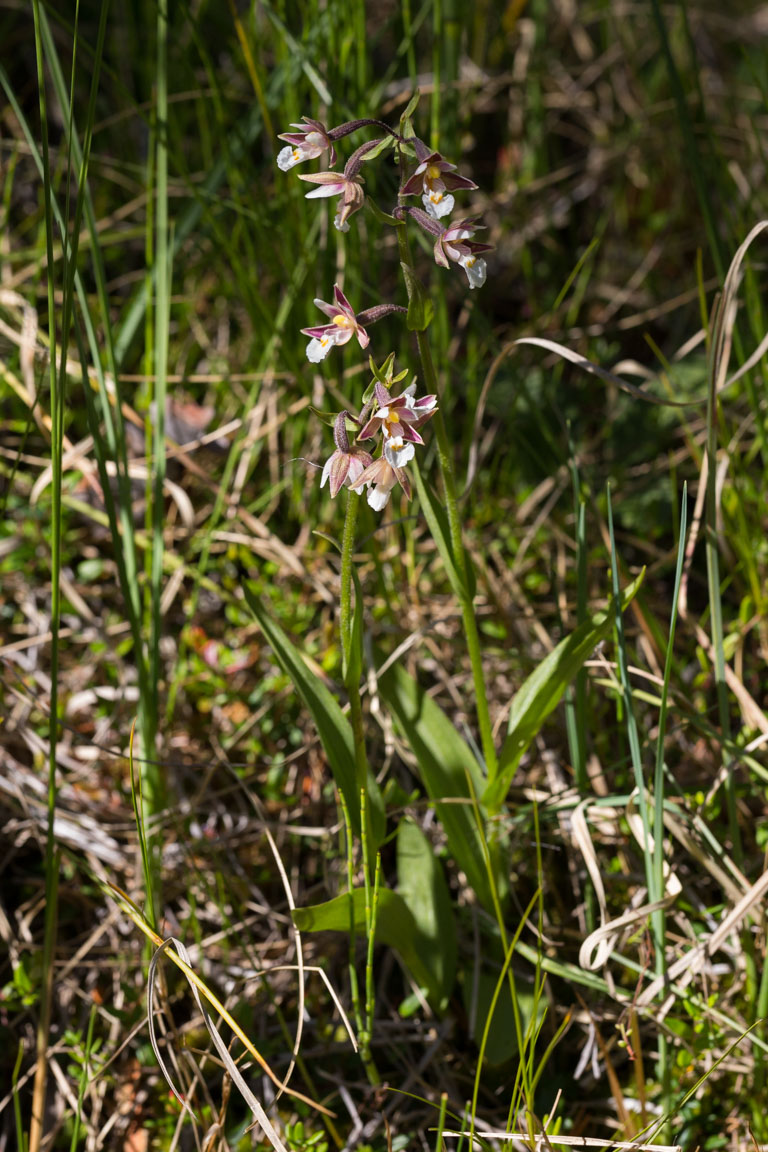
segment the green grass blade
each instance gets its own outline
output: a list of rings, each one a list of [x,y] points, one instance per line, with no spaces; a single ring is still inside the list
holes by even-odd
[[[674,642],[685,553],[687,530],[687,484],[684,484],[681,505],[677,560],[667,647],[659,713],[653,795],[653,827],[655,892],[663,894],[665,890],[664,869],[664,830],[663,819],[664,797],[664,754],[669,693],[674,662]],[[663,976],[666,971],[666,916],[664,908],[660,908],[652,914],[656,976]],[[665,1112],[671,1109],[671,1070],[668,1040],[664,1032],[659,1033],[658,1077],[662,1085]]]

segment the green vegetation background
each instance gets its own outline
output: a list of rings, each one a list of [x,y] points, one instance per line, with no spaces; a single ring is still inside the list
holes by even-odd
[[[152,3],[51,5],[43,38],[27,5],[0,10],[0,470],[1,842],[3,955],[0,970],[0,1128],[9,1147],[27,1125],[46,978],[53,982],[46,1123],[51,1148],[69,1146],[91,1015],[94,1070],[75,1137],[94,1148],[169,1147],[178,1119],[145,1037],[143,943],[96,882],[107,877],[143,901],[126,750],[139,699],[159,765],[151,778],[164,860],[159,921],[197,947],[259,1051],[284,1073],[296,1009],[295,973],[249,976],[292,959],[285,897],[262,834],[264,820],[274,829],[299,906],[330,898],[347,878],[334,793],[312,726],[240,596],[247,575],[330,687],[341,678],[336,611],[342,509],[319,490],[319,469],[332,449],[329,432],[309,411],[342,407],[369,379],[352,343],[318,369],[306,361],[300,328],[318,321],[313,297],[328,298],[336,279],[359,307],[403,299],[395,246],[366,210],[343,239],[297,179],[276,169],[277,134],[306,114],[331,124],[366,115],[396,123],[416,87],[422,94],[415,127],[480,186],[470,202],[493,244],[485,287],[469,294],[460,270],[430,270],[444,413],[453,438],[493,707],[501,731],[514,690],[579,616],[579,603],[604,602],[611,586],[605,486],[609,481],[622,577],[647,566],[646,583],[626,626],[645,758],[652,764],[685,480],[689,486],[688,526],[696,525],[705,443],[709,315],[736,248],[767,211],[766,152],[768,73],[765,24],[758,6],[423,1],[327,3],[171,4],[162,70]],[[710,525],[720,558],[722,628],[715,630],[700,526],[674,652],[666,760],[678,821],[711,866],[671,833],[667,856],[682,885],[669,949],[703,940],[764,869],[766,686],[766,359],[726,390],[709,426],[718,441],[717,521]],[[537,1059],[569,1012],[570,1026],[541,1067],[535,1107],[543,1117],[559,1092],[562,1132],[631,1139],[659,1103],[656,1022],[569,980],[592,909],[585,867],[556,799],[571,788],[580,756],[610,817],[593,836],[614,917],[640,898],[643,862],[625,819],[633,773],[612,640],[551,721],[515,780],[513,899],[522,914],[541,879],[544,916],[527,941],[566,966],[545,984],[548,1011]],[[384,1149],[383,1115],[403,1141],[433,1124],[441,1092],[457,1114],[470,1095],[479,1056],[468,975],[441,1018],[419,1003],[391,951],[375,953],[376,1015],[372,1049],[389,1094],[367,1084],[323,984],[312,984],[300,1087],[339,1112],[337,1134]],[[712,1014],[681,1001],[663,1024],[678,1102],[707,1073],[669,1129],[682,1147],[719,1147],[761,1131],[766,1047],[739,1037],[766,1013],[764,916],[759,905],[737,945],[730,937],[699,988]],[[449,585],[416,503],[378,518],[364,509],[358,563],[371,642],[390,650],[415,635],[404,661],[473,739],[469,675]],[[392,820],[409,811],[443,849],[410,765],[384,715],[371,731]],[[217,434],[181,463],[168,446],[167,483],[157,499],[140,464],[152,452],[163,388],[172,401],[165,430],[175,442],[173,417]],[[757,241],[742,283],[732,372],[765,337],[764,241]],[[516,339],[527,335],[557,341],[662,399],[702,401],[688,410],[649,404]],[[47,80],[48,187],[80,239],[77,260],[47,240],[36,44]],[[136,559],[121,561],[93,467],[131,456],[134,476],[115,492]],[[503,1047],[483,1067],[478,1117],[503,1127],[516,1053]],[[207,1041],[185,991],[171,979],[168,1031],[197,1061]],[[58,710],[58,826],[46,852],[45,788],[53,699]],[[307,944],[347,1003],[346,942],[329,933]],[[447,870],[453,901],[462,908],[459,970],[471,974],[478,936],[461,875]],[[374,329],[376,350],[416,369],[415,351],[401,324],[387,319]],[[222,1112],[221,1071],[204,1059],[198,1139]],[[320,1119],[292,1105],[281,1112],[292,1147],[328,1139]],[[47,350],[68,328],[75,265],[82,275],[64,370],[51,382]],[[625,991],[651,966],[641,931],[621,943],[637,969],[613,974]],[[88,218],[77,218],[77,152],[91,127]],[[42,926],[53,865],[60,873],[56,940],[46,952]],[[232,1100],[221,1127],[231,1147],[249,1147],[244,1107]],[[368,192],[387,209],[397,190],[387,164],[366,175]],[[711,636],[730,670],[726,710],[719,706]],[[61,633],[52,657],[52,574],[61,569]],[[168,249],[155,239],[163,203],[168,209]],[[167,126],[156,121],[161,91],[167,91]],[[101,370],[84,383],[82,359]]]

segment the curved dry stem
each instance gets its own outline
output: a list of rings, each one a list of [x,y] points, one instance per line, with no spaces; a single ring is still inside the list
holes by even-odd
[[[107,882],[105,886],[110,895],[117,899],[132,920],[159,949],[166,949],[168,942],[180,945],[181,951],[167,951],[169,957],[189,981],[196,999],[199,993],[219,1014],[242,1043],[248,1052],[270,1078],[277,1088],[294,1098],[303,1102],[325,1115],[334,1116],[333,1112],[305,1095],[291,1088],[276,1075],[237,1022],[193,968],[184,945],[170,937],[167,942],[153,930],[129,896],[115,884]],[[208,1011],[200,1005],[204,1014]]]

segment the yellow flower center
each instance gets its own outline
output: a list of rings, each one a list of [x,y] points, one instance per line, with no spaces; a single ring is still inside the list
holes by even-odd
[[[384,431],[385,437],[392,437],[396,434],[392,430],[400,428],[399,412],[396,408],[395,410],[387,409],[387,415],[383,418],[382,425]]]
[[[427,183],[429,183],[440,178],[440,168],[436,165],[431,165],[427,168],[425,176]]]
[[[356,325],[354,320],[344,314],[340,314],[333,317],[332,323],[340,328],[349,329],[354,329]]]

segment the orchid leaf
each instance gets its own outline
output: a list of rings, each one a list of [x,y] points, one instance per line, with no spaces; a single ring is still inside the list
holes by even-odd
[[[401,135],[406,138],[411,137],[415,135],[412,117],[418,106],[421,95],[420,90],[417,88],[402,114],[400,120]]]
[[[408,307],[406,321],[409,331],[425,331],[434,317],[434,306],[423,285],[409,264],[401,261],[401,266],[406,282],[408,298]]]
[[[427,939],[413,942],[418,949],[425,942],[427,947],[421,958],[432,971],[440,993],[440,1007],[445,1006],[455,981],[457,952],[456,930],[450,894],[441,866],[427,837],[411,819],[406,818],[399,823],[397,838],[397,859],[398,891],[412,913],[421,933]]]
[[[256,592],[247,582],[243,586],[246,599],[281,668],[290,678],[298,694],[312,716],[336,784],[345,800],[354,834],[360,836],[361,828],[360,790],[357,781],[352,728],[333,695],[318,676],[307,665],[294,645],[267,609]],[[367,798],[374,849],[381,843],[385,830],[385,811],[380,791],[374,776],[369,769],[367,781]]]
[[[395,217],[387,213],[377,205],[369,194],[366,198],[365,203],[372,213],[378,222],[387,226],[396,226],[398,222]]]
[[[404,111],[401,116],[401,123],[404,123],[412,117],[417,107],[420,100],[421,94],[419,89],[416,89]]]
[[[380,366],[377,366],[372,356],[369,356],[369,366],[375,381],[377,381],[386,386],[388,382],[388,378],[392,371],[395,357],[395,352],[390,352]]]
[[[364,160],[366,162],[379,156],[388,149],[393,147],[396,139],[391,135],[386,135],[379,140],[378,143],[365,153]]]
[[[309,404],[309,409],[312,414],[322,422],[333,428],[339,416],[339,412],[323,412]],[[360,428],[359,422],[347,413],[345,420],[345,427],[347,432],[356,435]]]
[[[376,941],[396,950],[417,983],[423,987],[436,1006],[440,1004],[444,996],[441,978],[434,969],[439,958],[435,954],[434,941],[424,933],[401,895],[387,888],[380,888],[378,896],[375,935]],[[364,888],[355,888],[352,893],[345,893],[325,903],[295,909],[292,914],[298,930],[311,932],[328,930],[348,933],[353,926],[355,933],[364,937],[366,933],[366,893]]]
[[[395,663],[378,675],[378,689],[394,718],[397,729],[408,743],[416,758],[421,781],[434,806],[446,834],[451,855],[464,873],[482,905],[489,910],[494,907],[487,840],[481,828],[485,815],[475,799],[482,794],[485,783],[478,760],[453,724],[426,692],[401,665]],[[503,901],[506,891],[506,869],[503,863],[503,845],[494,843],[494,881],[498,898]]]
[[[609,635],[615,623],[616,605],[612,598],[607,608],[591,617],[560,642],[552,652],[541,662],[516,693],[512,703],[507,736],[500,752],[498,774],[494,780],[490,780],[483,799],[491,812],[497,812],[503,802],[522,757],[540,730],[545,720],[558,704],[568,686],[599,643]],[[623,611],[636,595],[644,578],[644,570],[622,593],[620,606]]]

